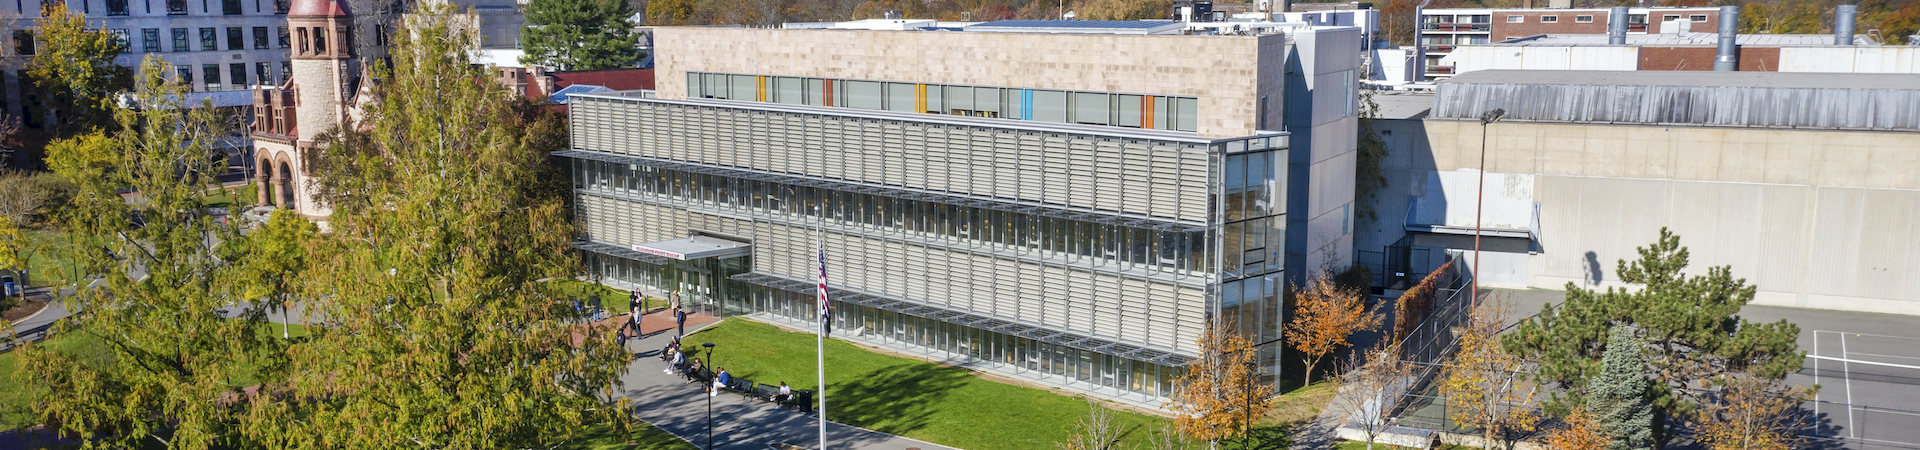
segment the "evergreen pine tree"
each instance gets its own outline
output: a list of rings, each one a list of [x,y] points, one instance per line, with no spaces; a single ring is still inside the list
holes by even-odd
[[[520,62],[564,70],[605,70],[631,66],[641,58],[633,32],[634,24],[628,20],[637,13],[623,0],[532,0],[524,14],[529,25],[521,32],[521,43],[525,53]]]
[[[1639,288],[1609,288],[1604,291],[1589,290],[1568,282],[1565,302],[1547,306],[1502,338],[1507,349],[1520,357],[1540,362],[1533,380],[1563,388],[1543,405],[1553,415],[1565,417],[1572,408],[1591,399],[1590,381],[1597,379],[1610,327],[1616,324],[1633,325],[1644,344],[1649,384],[1645,394],[1654,409],[1653,434],[1656,447],[1669,441],[1676,434],[1666,428],[1670,419],[1689,415],[1703,401],[1698,391],[1687,389],[1729,372],[1743,372],[1767,379],[1781,379],[1801,367],[1805,354],[1797,348],[1798,326],[1783,320],[1770,323],[1749,322],[1736,314],[1753,299],[1757,288],[1734,276],[1731,266],[1710,266],[1703,275],[1686,270],[1691,257],[1678,236],[1663,227],[1657,242],[1637,249],[1638,257],[1616,263],[1617,280]]]
[[[1648,382],[1643,375],[1646,365],[1641,353],[1642,344],[1627,325],[1614,325],[1604,352],[1600,371],[1589,387],[1591,391],[1589,410],[1596,414],[1602,432],[1611,438],[1607,450],[1634,450],[1650,448],[1652,438],[1652,409],[1646,394]]]

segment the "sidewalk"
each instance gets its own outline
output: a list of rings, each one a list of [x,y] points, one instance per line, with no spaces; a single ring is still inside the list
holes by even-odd
[[[633,399],[636,417],[702,447],[706,446],[708,401],[712,400],[713,450],[768,450],[770,444],[783,443],[814,449],[819,447],[818,422],[811,416],[784,409],[775,409],[771,403],[726,393],[710,398],[696,385],[675,374],[661,373],[667,365],[657,358],[659,350],[673,338],[673,332],[663,332],[671,323],[671,317],[660,312],[643,316],[643,329],[651,334],[641,339],[629,341],[629,349],[639,351],[621,380],[625,389],[624,396]],[[835,449],[880,450],[958,450],[944,446],[840,424],[828,422],[828,445]],[[719,320],[706,315],[689,315],[687,328],[688,334]],[[828,409],[834,406],[833,392],[828,392]],[[683,345],[698,346],[687,340]]]

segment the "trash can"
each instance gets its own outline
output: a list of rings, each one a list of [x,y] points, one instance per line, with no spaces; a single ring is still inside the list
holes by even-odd
[[[9,275],[10,276],[0,276],[0,296],[9,297],[15,297],[20,295],[18,286],[14,277]]]

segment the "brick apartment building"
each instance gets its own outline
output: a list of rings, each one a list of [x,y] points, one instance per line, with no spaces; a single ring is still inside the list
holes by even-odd
[[[1452,75],[1439,60],[1461,45],[1477,45],[1530,36],[1548,34],[1606,34],[1610,10],[1603,8],[1574,9],[1568,8],[1531,9],[1437,9],[1421,10],[1420,17],[1419,41],[1430,79],[1446,78]],[[1667,32],[1712,31],[1718,26],[1719,10],[1715,8],[1629,8],[1627,17],[1629,34],[1643,34]]]

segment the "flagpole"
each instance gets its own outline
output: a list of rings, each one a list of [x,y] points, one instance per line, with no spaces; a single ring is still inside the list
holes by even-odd
[[[819,407],[818,425],[819,429],[819,450],[827,450],[827,428],[826,424],[827,410],[825,395],[827,383],[824,371],[824,337],[827,333],[830,316],[830,303],[827,295],[823,222],[825,213],[816,204],[816,240],[818,248],[817,257],[819,296],[820,304],[819,329],[816,338],[817,387]]]

